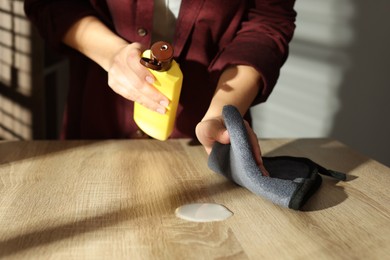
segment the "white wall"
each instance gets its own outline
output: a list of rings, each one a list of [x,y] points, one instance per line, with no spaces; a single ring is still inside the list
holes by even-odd
[[[291,45],[289,58],[281,72],[281,76],[273,93],[267,102],[252,108],[255,132],[262,138],[283,137],[331,137],[339,140],[362,153],[390,166],[390,38],[390,1],[386,0],[367,1],[363,0],[296,0],[297,28]]]

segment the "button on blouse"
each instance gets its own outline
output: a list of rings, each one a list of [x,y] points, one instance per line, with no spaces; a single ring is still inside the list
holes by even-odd
[[[143,37],[147,35],[147,30],[143,28],[138,28],[137,33],[139,36]]]

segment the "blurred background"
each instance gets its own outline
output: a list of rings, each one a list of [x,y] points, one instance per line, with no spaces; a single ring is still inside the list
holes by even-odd
[[[289,58],[282,70],[277,86],[267,102],[252,108],[255,119],[255,130],[261,138],[284,137],[329,137],[337,139],[362,153],[390,166],[390,26],[390,0],[377,0],[373,2],[362,0],[296,0],[296,9],[298,13],[295,34],[291,45]]]
[[[389,148],[390,144],[390,53],[389,49],[390,43],[390,2],[386,0],[377,0],[373,2],[362,0],[296,0],[297,28],[291,45],[289,58],[282,69],[280,78],[274,92],[266,103],[252,108],[254,119],[254,128],[260,138],[310,138],[327,137],[337,139],[362,153],[390,166]],[[47,139],[57,139],[68,85],[68,70],[66,61],[45,48],[42,41],[25,17],[21,0],[0,0],[0,139],[12,140]]]
[[[19,140],[40,139],[54,139],[58,137],[67,90],[68,82],[68,70],[67,61],[46,49],[42,40],[26,18],[24,13],[22,0],[0,0],[0,139],[15,139]]]

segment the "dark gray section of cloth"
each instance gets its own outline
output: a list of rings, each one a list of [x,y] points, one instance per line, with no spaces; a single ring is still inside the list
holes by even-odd
[[[289,180],[263,176],[253,157],[252,151],[247,132],[242,117],[237,109],[233,106],[228,105],[223,108],[223,115],[226,127],[229,133],[231,143],[226,145],[218,143],[215,144],[209,157],[208,165],[210,169],[232,180],[241,186],[246,188],[252,192],[265,198],[275,203],[284,207],[288,207],[291,199],[301,183],[302,179]]]

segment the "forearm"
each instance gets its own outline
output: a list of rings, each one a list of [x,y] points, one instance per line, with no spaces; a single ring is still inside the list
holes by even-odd
[[[108,71],[111,61],[111,59],[120,49],[129,44],[129,43],[114,33],[97,18],[93,16],[86,16],[71,26],[64,36],[63,42],[69,46],[77,50],[94,61],[107,71]]]
[[[240,112],[243,116],[247,112],[258,93],[261,80],[261,76],[259,72],[250,66],[241,65],[231,66],[222,73],[220,78],[214,95],[210,104],[209,108],[202,120],[206,120],[214,117],[221,116],[222,107],[228,104],[234,105]]]

